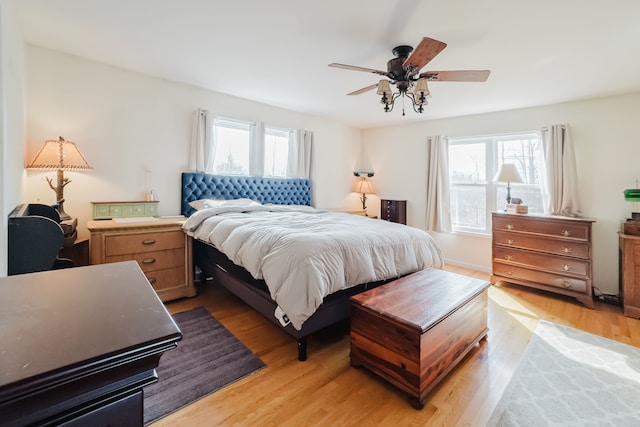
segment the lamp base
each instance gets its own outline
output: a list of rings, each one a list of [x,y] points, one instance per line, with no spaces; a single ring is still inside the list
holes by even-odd
[[[72,217],[64,211],[63,203],[61,202],[60,202],[52,206],[58,213],[61,221],[69,220],[73,218]]]

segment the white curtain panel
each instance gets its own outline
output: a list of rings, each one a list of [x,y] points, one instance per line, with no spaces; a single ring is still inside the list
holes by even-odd
[[[214,165],[216,148],[215,125],[216,117],[213,113],[207,110],[199,109],[195,114],[194,124],[192,134],[190,158],[190,162],[189,166],[191,170],[196,172],[213,173],[213,169]]]
[[[543,193],[546,197],[545,204],[545,211],[553,215],[559,215],[573,217],[578,217],[582,216],[579,202],[577,182],[577,169],[574,148],[570,136],[568,125],[556,124],[541,129],[544,156]]]
[[[296,178],[310,178],[312,149],[313,132],[296,129],[289,131],[289,152],[287,166],[287,177]]]
[[[263,122],[259,122],[250,124],[250,146],[249,153],[250,157],[249,162],[249,174],[252,176],[263,176],[264,174],[265,139],[265,127]]]
[[[428,231],[443,232],[451,232],[450,197],[448,159],[448,141],[443,137],[438,135],[427,137],[427,156],[426,163],[427,167],[426,194],[427,205],[426,208],[426,227]]]

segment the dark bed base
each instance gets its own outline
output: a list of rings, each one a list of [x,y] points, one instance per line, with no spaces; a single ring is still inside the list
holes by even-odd
[[[283,327],[275,317],[274,312],[277,305],[271,298],[264,282],[254,280],[247,271],[231,262],[227,257],[212,246],[199,240],[193,240],[193,263],[201,269],[204,277],[211,277],[216,284],[220,284],[275,324],[287,332],[298,340],[298,360],[303,361],[307,360],[307,337],[312,333],[346,319],[350,317],[350,305],[349,298],[356,294],[388,282],[384,281],[359,285],[355,287],[340,291],[326,297],[323,303],[318,309],[303,325],[302,330],[297,330],[290,325]]]

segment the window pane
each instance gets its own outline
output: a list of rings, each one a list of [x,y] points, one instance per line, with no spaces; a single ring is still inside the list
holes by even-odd
[[[216,148],[214,172],[224,174],[230,174],[249,175],[249,128],[244,129],[237,127],[229,127],[222,125],[216,125],[216,134],[217,144]]]
[[[482,183],[486,182],[486,164],[485,143],[470,144],[450,145],[449,150],[449,167],[450,179],[452,183]]]
[[[536,133],[528,135],[523,135],[519,138],[513,137],[509,139],[498,141],[496,145],[496,150],[498,167],[504,163],[511,163],[515,165],[523,181],[523,184],[511,184],[511,197],[521,199],[522,203],[528,206],[528,211],[534,213],[543,213],[544,210],[540,186],[540,181],[541,141]],[[496,183],[497,196],[497,205],[500,209],[504,209],[506,205],[506,195],[507,189],[504,183]]]
[[[451,186],[451,219],[453,227],[482,231],[487,228],[486,219],[486,186],[458,185]]]
[[[286,176],[288,160],[289,139],[288,132],[283,132],[267,130],[265,137],[265,157],[264,170],[265,176],[273,176],[282,177]]]
[[[531,213],[540,213],[544,212],[540,184],[540,177],[542,157],[541,142],[538,132],[465,138],[449,138],[449,163],[452,225],[454,230],[481,232],[489,235],[488,212],[506,209],[507,183],[493,183],[493,178],[502,164],[511,163],[515,165],[522,178],[523,183],[511,183],[511,197],[521,199]]]

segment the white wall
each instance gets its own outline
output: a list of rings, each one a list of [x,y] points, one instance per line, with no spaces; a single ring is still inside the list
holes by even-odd
[[[623,190],[636,187],[636,180],[640,178],[640,145],[638,141],[640,134],[640,122],[636,117],[640,107],[640,93],[620,96],[489,114],[431,121],[390,128],[364,130],[364,148],[371,158],[376,174],[375,178],[380,198],[408,199],[408,224],[425,229],[424,213],[426,208],[425,181],[426,135],[469,136],[536,130],[543,126],[556,123],[568,123],[576,151],[579,186],[583,215],[597,220],[593,228],[594,286],[606,294],[618,294],[618,232],[621,222],[631,215],[632,205],[624,201]],[[444,250],[447,261],[490,272],[491,238],[452,234],[436,234],[435,237]]]
[[[19,204],[22,197],[24,174],[22,166],[23,162],[24,146],[22,142],[24,138],[24,43],[17,24],[17,18],[12,1],[1,0],[0,5],[0,174],[1,179],[0,188],[0,276],[7,276],[7,215]]]
[[[65,173],[74,181],[65,187],[65,212],[78,217],[81,237],[86,237],[85,223],[91,216],[91,201],[117,201],[142,200],[146,188],[145,169],[151,169],[151,186],[160,195],[159,211],[161,215],[176,215],[180,213],[180,172],[188,170],[189,147],[194,113],[199,107],[206,108],[226,117],[250,120],[261,120],[270,125],[286,128],[299,128],[314,131],[312,171],[314,205],[320,207],[358,207],[358,197],[349,191],[353,178],[352,171],[362,149],[362,131],[333,122],[202,89],[116,68],[43,48],[28,45],[26,50],[27,68],[27,131],[26,138],[27,160],[31,160],[44,141],[62,136],[76,143],[94,170],[89,172]],[[44,177],[54,177],[54,173],[27,171],[27,194],[29,202],[55,203],[55,194],[48,186]]]

